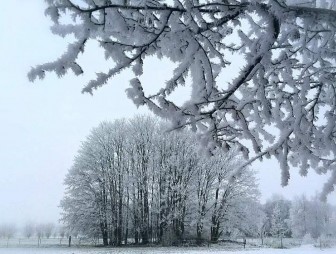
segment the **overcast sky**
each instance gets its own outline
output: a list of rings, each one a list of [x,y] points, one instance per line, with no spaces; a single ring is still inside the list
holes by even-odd
[[[107,67],[97,57],[95,45],[89,45],[90,52],[82,60],[86,69],[86,74],[79,78],[69,75],[59,80],[54,74],[47,75],[46,80],[29,83],[26,75],[30,67],[56,58],[66,49],[66,42],[49,31],[50,22],[44,15],[44,2],[40,0],[12,0],[1,3],[0,28],[0,76],[1,80],[0,105],[0,223],[7,222],[21,224],[26,221],[47,222],[51,221],[56,222],[59,218],[59,212],[58,205],[64,190],[62,183],[82,140],[89,134],[91,128],[98,125],[101,121],[133,116],[140,113],[149,113],[146,109],[137,109],[126,96],[124,91],[127,87],[128,73],[124,72],[113,80],[110,84],[97,91],[93,96],[81,93],[81,87],[94,75],[95,71],[100,71]],[[273,161],[265,161],[261,163],[257,162],[251,166],[257,169],[263,201],[275,193],[280,193],[288,198],[305,193],[309,196],[314,195],[321,187],[326,178],[311,173],[305,178],[299,177],[292,169],[292,176],[288,187],[284,188],[280,187],[280,172],[278,164]],[[152,62],[146,66],[144,79],[150,85],[154,86],[163,81],[167,74],[167,63],[161,64]],[[335,192],[328,198],[332,203],[336,203]]]

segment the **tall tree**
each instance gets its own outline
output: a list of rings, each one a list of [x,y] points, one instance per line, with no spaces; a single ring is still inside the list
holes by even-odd
[[[333,220],[332,216],[333,208],[328,203],[322,202],[316,196],[308,200],[305,196],[297,197],[293,202],[290,211],[290,215],[291,229],[294,236],[299,237],[303,237],[307,234],[316,239],[322,235],[332,234],[333,230],[329,230],[332,228]]]
[[[287,185],[289,177],[289,165],[300,166],[302,175],[306,175],[310,167],[321,173],[332,172],[331,177],[324,188],[324,194],[333,191],[336,180],[335,158],[336,144],[336,109],[335,98],[336,48],[335,43],[336,6],[333,0],[306,1],[302,0],[230,0],[220,1],[216,0],[202,1],[197,0],[171,1],[145,0],[140,2],[133,1],[45,0],[48,6],[46,12],[53,22],[52,32],[61,36],[74,35],[75,40],[69,44],[67,51],[55,61],[37,66],[30,71],[28,79],[44,78],[46,72],[54,72],[61,77],[71,70],[78,76],[84,72],[78,59],[79,54],[85,53],[85,46],[91,40],[98,42],[105,54],[107,60],[113,59],[114,63],[107,72],[97,74],[96,78],[88,82],[82,92],[90,92],[108,83],[111,78],[125,69],[131,68],[134,74],[130,81],[130,87],[126,92],[137,106],[145,105],[157,115],[171,120],[175,129],[190,126],[201,134],[204,145],[211,150],[217,145],[227,149],[238,146],[250,159],[247,164],[258,158],[273,156],[279,160],[282,171],[282,184]],[[143,64],[149,56],[169,58],[176,66],[170,79],[151,94],[147,93],[142,85]],[[182,106],[169,97],[179,87],[184,85],[190,75],[190,98],[186,97]],[[274,127],[280,134],[274,136]]]
[[[321,201],[318,197],[319,196],[315,196],[311,201],[310,214],[310,229],[311,235],[313,238],[317,238],[321,236],[322,234],[326,234],[327,232],[327,226],[329,223],[331,215],[331,212],[330,205],[326,203]]]
[[[215,161],[213,166],[216,171],[214,174],[216,179],[212,193],[213,197],[210,198],[211,204],[211,225],[210,238],[212,242],[217,242],[220,236],[226,232],[230,234],[234,227],[243,233],[247,233],[246,218],[248,211],[246,208],[251,206],[257,199],[259,193],[257,189],[256,180],[254,174],[256,173],[247,167],[239,174],[232,174],[232,168],[239,168],[242,163],[241,158],[236,156],[236,152],[231,152],[224,157],[222,153],[217,154],[211,159]],[[252,213],[247,216],[253,217]]]
[[[294,237],[302,237],[309,233],[309,219],[310,221],[309,215],[310,203],[304,195],[303,196],[295,198],[290,209],[290,220],[292,232]]]
[[[281,236],[276,233],[279,227],[279,225],[274,225],[274,223],[280,223],[282,228],[283,227],[287,228],[283,230],[283,233],[287,236],[291,236],[290,223],[290,215],[291,201],[287,200],[283,197],[279,195],[274,195],[270,198],[272,199],[267,200],[264,206],[264,210],[266,214],[267,218],[267,222],[265,227],[265,231],[266,231],[268,235],[272,235],[276,234],[276,236]],[[276,209],[278,210],[280,211],[276,211]]]
[[[271,232],[272,236],[275,237],[280,238],[281,243],[280,247],[283,248],[283,238],[287,232],[288,231],[288,227],[287,222],[283,217],[283,207],[281,207],[281,203],[277,202],[279,203],[276,203],[272,213],[271,222],[272,223]]]

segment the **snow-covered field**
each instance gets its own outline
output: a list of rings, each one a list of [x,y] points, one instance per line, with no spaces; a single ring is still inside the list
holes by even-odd
[[[269,248],[238,250],[229,250],[220,246],[212,247],[203,247],[199,248],[193,247],[145,247],[109,248],[67,248],[63,247],[55,248],[0,248],[0,254],[69,254],[107,254],[111,253],[126,254],[133,253],[138,254],[145,253],[143,254],[156,253],[179,254],[195,254],[199,253],[203,254],[212,253],[235,254],[274,254],[278,253],[285,254],[319,254],[317,253],[326,254],[336,254],[336,248],[328,248],[322,249],[316,248],[311,245],[306,245],[300,247],[288,249],[277,249]]]
[[[25,238],[17,239],[13,238],[8,240],[4,239],[0,239],[0,254],[111,254],[128,254],[132,253],[137,254],[163,253],[172,254],[206,254],[211,253],[234,254],[304,254],[308,253],[315,254],[336,254],[336,240],[330,240],[322,244],[321,246],[334,246],[330,248],[325,247],[321,249],[310,244],[300,246],[303,240],[290,238],[284,238],[283,242],[285,249],[270,248],[269,246],[279,246],[279,239],[265,238],[264,241],[265,247],[260,247],[260,239],[248,239],[246,249],[243,248],[242,239],[239,239],[235,242],[222,242],[208,246],[200,247],[161,247],[157,246],[147,247],[136,246],[118,247],[93,247],[93,242],[84,239],[74,238],[72,242],[73,246],[69,248],[67,239],[52,238],[48,239],[41,239],[39,247],[37,245],[38,242],[36,238],[24,239]],[[315,241],[315,246],[320,246],[321,243]]]

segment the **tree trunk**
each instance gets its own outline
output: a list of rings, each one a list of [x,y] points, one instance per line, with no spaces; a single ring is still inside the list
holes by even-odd
[[[149,232],[149,205],[148,198],[147,181],[147,177],[144,178],[144,182],[143,201],[143,222],[141,234],[143,244],[148,244],[149,242],[149,236],[148,238]],[[143,173],[146,174],[146,172]]]
[[[213,215],[211,230],[211,238],[210,236],[211,242],[216,243],[218,242],[219,236],[219,232],[220,224],[216,217],[214,216]]]
[[[128,232],[129,228],[128,230],[129,210],[129,190],[127,186],[127,204],[126,215],[126,219],[125,224],[126,222],[125,229],[125,235],[124,240],[125,238],[124,242],[126,246],[128,243]]]
[[[196,242],[199,246],[201,244],[203,240],[202,237],[203,227],[203,223],[199,222],[197,224],[197,229],[196,227],[197,235]]]
[[[108,232],[106,226],[106,224],[105,223],[101,223],[101,229],[102,233],[103,245],[106,246],[108,245]]]
[[[123,194],[119,193],[119,200],[118,215],[118,219],[117,236],[117,241],[116,243],[119,247],[122,243],[122,225],[123,221],[122,210],[123,212],[122,207],[122,195]],[[120,192],[121,192],[120,188],[119,191]]]

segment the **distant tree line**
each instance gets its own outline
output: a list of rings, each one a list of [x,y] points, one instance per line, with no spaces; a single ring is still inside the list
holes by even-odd
[[[105,245],[114,245],[155,242],[167,245],[178,243],[186,239],[194,239],[199,243],[206,241],[217,242],[220,237],[226,234],[232,234],[236,231],[252,234],[257,231],[259,214],[258,191],[254,171],[249,168],[233,173],[244,162],[237,152],[216,152],[210,156],[199,152],[195,136],[187,132],[162,133],[166,126],[152,118],[139,116],[129,121],[119,120],[112,122],[104,122],[94,129],[83,143],[65,180],[66,194],[61,202],[63,222],[70,228],[88,237],[100,237]]]
[[[316,239],[323,236],[336,237],[336,208],[319,200],[318,195],[308,198],[303,195],[291,201],[279,196],[274,196],[264,204],[260,203],[257,183],[254,170],[247,168],[243,171],[234,171],[244,162],[237,151],[231,149],[229,152],[218,151],[210,155],[198,150],[194,135],[187,132],[164,132],[165,124],[149,117],[137,117],[129,121],[123,120],[102,123],[94,129],[83,143],[65,180],[66,194],[61,202],[63,226],[56,226],[52,223],[37,223],[28,222],[21,227],[21,233],[14,224],[0,223],[0,238],[9,239],[17,235],[28,238],[35,237],[40,238],[79,236],[102,240],[104,245],[138,244],[157,243],[165,245],[179,244],[185,241],[194,241],[199,244],[206,242],[217,242],[221,239],[233,239],[239,237],[247,237],[260,238],[262,244],[266,236],[281,239],[287,237],[303,238],[307,236]]]
[[[287,200],[280,196],[275,196],[266,202],[263,206],[263,210],[265,214],[263,235],[267,236],[280,237],[291,237],[302,238],[308,235],[311,237],[316,239],[322,236],[336,237],[336,209],[329,204],[320,200],[318,195],[309,199],[304,195],[301,196],[298,196],[292,201]]]
[[[13,224],[7,223],[4,223],[0,224],[0,238],[10,239],[10,238],[14,237],[15,233],[16,235],[17,230],[16,226]]]
[[[60,225],[56,225],[50,222],[48,223],[41,223],[27,222],[19,227],[14,224],[8,223],[0,223],[0,238],[4,238],[8,239],[16,237],[23,237],[28,239],[33,238],[39,238],[37,239],[46,238],[61,238],[68,237],[70,233],[67,227]],[[72,234],[77,237],[77,233],[73,231]]]

